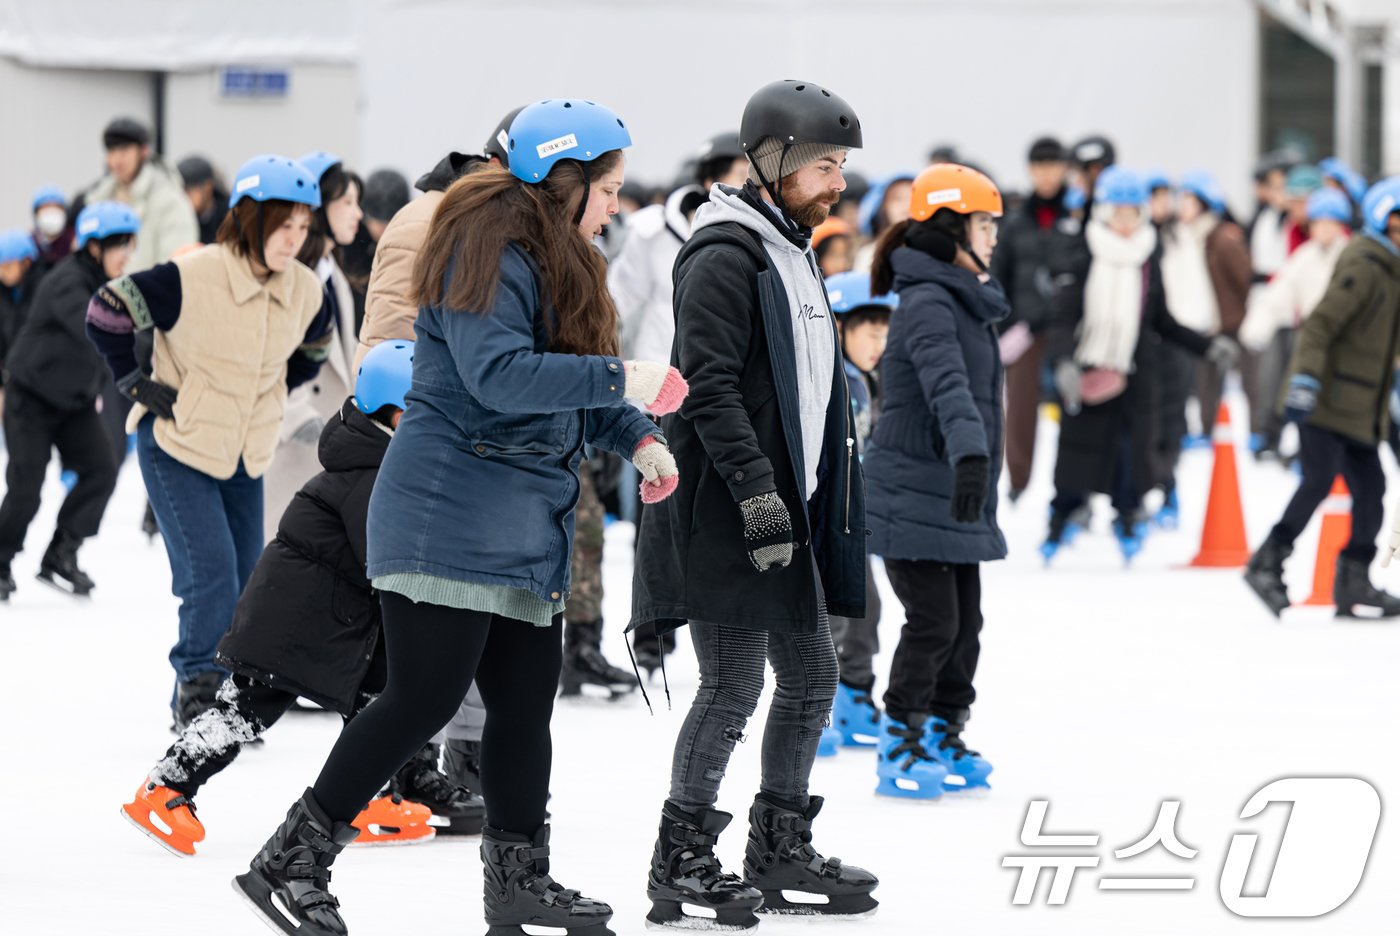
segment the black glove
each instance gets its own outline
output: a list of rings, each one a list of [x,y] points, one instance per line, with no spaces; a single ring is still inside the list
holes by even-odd
[[[951,502],[951,511],[953,519],[959,523],[968,524],[975,523],[980,519],[987,500],[989,481],[989,459],[980,455],[963,458],[954,468],[954,487]]]
[[[139,369],[127,375],[117,382],[117,386],[124,396],[144,406],[157,417],[169,419],[173,419],[173,406],[178,396],[178,390],[150,379]]]
[[[741,501],[739,505],[744,523],[744,534],[750,560],[759,572],[766,572],[773,568],[785,568],[792,562],[794,547],[791,516],[786,506],[774,491]]]

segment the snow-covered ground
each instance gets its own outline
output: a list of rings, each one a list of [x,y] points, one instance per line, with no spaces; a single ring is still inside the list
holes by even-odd
[[[1260,859],[1250,881],[1261,888],[1287,816],[1285,805],[1246,822],[1239,812],[1254,791],[1282,776],[1340,775],[1366,778],[1387,798],[1400,774],[1394,728],[1400,711],[1400,625],[1333,622],[1329,609],[1299,609],[1276,623],[1232,571],[1183,570],[1198,542],[1212,455],[1189,452],[1181,467],[1182,531],[1154,535],[1132,569],[1124,571],[1101,504],[1094,531],[1044,569],[1036,548],[1043,534],[1054,426],[1046,424],[1035,484],[1018,507],[1003,506],[1012,557],[984,568],[986,621],[977,706],[966,737],[997,765],[990,795],[925,804],[876,798],[873,754],[855,748],[818,763],[811,788],[828,799],[816,831],[821,849],[879,874],[881,908],[873,919],[845,924],[765,920],[763,932],[788,934],[823,924],[848,934],[953,932],[1115,934],[1248,932],[1391,933],[1400,914],[1400,854],[1393,825],[1382,820],[1363,884],[1339,911],[1314,921],[1253,921],[1231,915],[1216,889],[1232,833],[1260,832]],[[208,833],[197,858],[177,861],[120,819],[118,810],[168,744],[170,672],[165,656],[176,628],[165,555],[138,532],[143,493],[136,465],[128,462],[102,534],[82,555],[99,586],[95,600],[80,604],[41,587],[32,578],[57,506],[57,476],[15,570],[21,590],[0,613],[0,656],[9,674],[0,683],[0,747],[9,781],[0,932],[79,934],[249,934],[263,931],[228,885],[315,775],[340,726],[334,715],[290,715],[198,797]],[[643,932],[645,872],[667,783],[672,742],[697,679],[685,637],[670,670],[672,710],[654,690],[654,716],[636,699],[557,706],[554,724],[554,867],[561,882],[613,903],[617,933]],[[418,847],[350,851],[336,864],[334,889],[354,934],[481,933],[481,879],[475,841],[444,838]],[[1046,907],[1044,880],[1032,907],[1011,906],[1017,872],[1002,867],[1003,856],[1032,853],[1017,841],[1031,799],[1051,801],[1045,832],[1099,833],[1099,868],[1080,872],[1065,906]],[[606,653],[625,664],[622,636],[630,601],[631,529],[619,523],[608,531]],[[745,814],[757,782],[759,723],[735,755],[720,805],[740,817],[720,845],[721,857],[737,871],[743,850]],[[1291,474],[1239,459],[1251,543],[1261,539],[1295,485]],[[1122,861],[1111,853],[1146,836],[1164,800],[1180,800],[1179,838],[1200,852],[1190,861],[1156,850]],[[1177,893],[1115,893],[1097,889],[1100,876],[1195,877],[1194,889]],[[1296,598],[1310,585],[1316,524],[1300,544],[1289,571]],[[882,673],[897,638],[903,613],[884,581]]]

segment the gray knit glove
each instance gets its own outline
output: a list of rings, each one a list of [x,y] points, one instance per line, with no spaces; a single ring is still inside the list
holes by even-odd
[[[775,568],[785,568],[792,562],[794,547],[792,522],[789,510],[774,491],[740,501],[739,505],[744,523],[744,533],[750,560],[760,573]]]

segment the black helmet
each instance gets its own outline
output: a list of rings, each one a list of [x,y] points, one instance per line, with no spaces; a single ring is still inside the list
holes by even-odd
[[[746,104],[741,123],[739,140],[742,151],[749,154],[766,136],[777,137],[785,146],[805,142],[825,143],[845,149],[858,149],[863,145],[860,123],[854,111],[842,98],[814,83],[788,79],[768,84],[758,90]]]
[[[103,138],[104,148],[110,150],[120,146],[133,144],[143,146],[150,144],[151,140],[150,131],[145,125],[133,118],[127,117],[117,117],[110,121],[103,131]]]
[[[516,117],[525,107],[521,106],[513,109],[504,116],[483,147],[483,152],[486,157],[494,157],[498,159],[503,167],[509,169],[509,149],[508,144],[510,127]]]
[[[365,182],[360,204],[364,214],[371,219],[388,222],[410,199],[410,191],[407,179],[398,171],[391,169],[379,169],[372,173]]]
[[[1116,150],[1112,143],[1105,137],[1101,135],[1093,135],[1083,138],[1075,144],[1071,152],[1072,161],[1080,167],[1092,164],[1100,164],[1104,166],[1109,166],[1116,163]]]
[[[197,155],[191,155],[179,161],[177,168],[186,188],[213,181],[214,177],[214,169],[211,163],[204,157]]]
[[[738,133],[732,131],[718,134],[710,138],[697,156],[699,163],[722,159],[736,159],[744,156],[744,147],[740,145]]]

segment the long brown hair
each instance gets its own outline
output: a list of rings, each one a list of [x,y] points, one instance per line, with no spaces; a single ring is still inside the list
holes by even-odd
[[[618,354],[619,342],[616,309],[607,288],[607,266],[602,254],[580,235],[575,221],[588,178],[598,179],[615,168],[622,157],[620,151],[609,152],[590,162],[586,177],[580,162],[560,160],[540,185],[526,184],[502,168],[488,167],[464,176],[452,185],[434,214],[425,244],[415,262],[412,287],[419,305],[439,305],[484,315],[494,303],[503,249],[515,242],[531,254],[541,272],[543,301],[554,310],[545,322],[551,350],[583,355]],[[451,282],[445,282],[450,267]]]
[[[896,248],[904,245],[907,233],[913,222],[909,219],[905,219],[888,226],[878,238],[872,260],[870,290],[872,296],[880,296],[892,292],[894,275],[890,259],[891,255]]]

